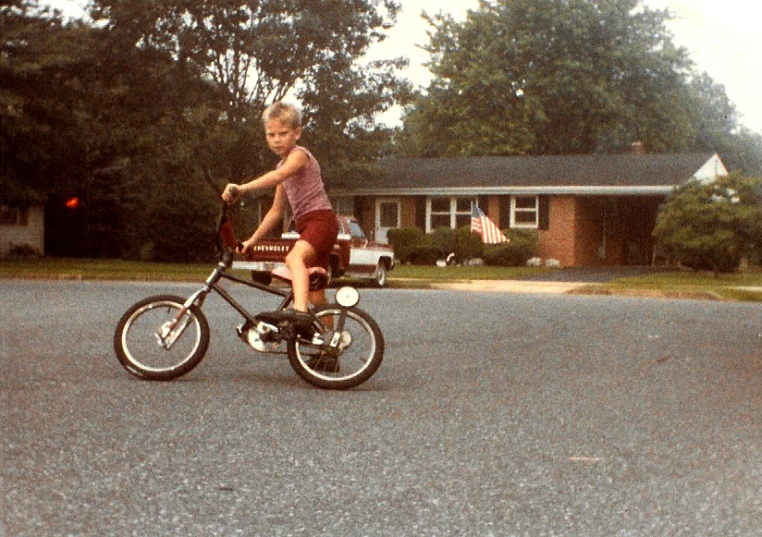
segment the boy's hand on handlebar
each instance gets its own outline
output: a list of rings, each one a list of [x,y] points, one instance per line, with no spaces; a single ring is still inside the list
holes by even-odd
[[[223,200],[229,205],[234,203],[237,199],[240,193],[240,189],[238,185],[234,184],[227,184],[221,196]]]
[[[240,243],[237,249],[237,252],[246,258],[248,257],[251,252],[251,248],[254,246],[255,242],[250,239]]]

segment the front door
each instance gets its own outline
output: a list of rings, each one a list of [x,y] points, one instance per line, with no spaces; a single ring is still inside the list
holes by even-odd
[[[389,229],[400,227],[400,201],[397,199],[390,199],[378,199],[376,203],[376,226],[375,241],[381,243],[388,243],[387,233]]]

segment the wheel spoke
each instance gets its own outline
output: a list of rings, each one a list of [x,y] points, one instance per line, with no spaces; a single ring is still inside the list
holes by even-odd
[[[141,377],[167,380],[182,375],[197,365],[206,351],[209,335],[208,326],[200,314],[192,309],[184,309],[182,298],[168,297],[153,297],[136,304],[120,320],[115,337],[115,350],[125,368]]]
[[[360,384],[372,376],[380,364],[383,353],[383,340],[377,327],[372,319],[354,308],[344,309],[337,306],[323,308],[315,313],[324,325],[335,327],[325,332],[324,337],[325,342],[334,341],[338,344],[338,357],[332,356],[333,352],[316,353],[314,349],[295,341],[293,348],[292,364],[299,374],[309,382],[325,388],[349,388]]]

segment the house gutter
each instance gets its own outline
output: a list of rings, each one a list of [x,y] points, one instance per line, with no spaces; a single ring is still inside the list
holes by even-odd
[[[479,188],[469,187],[413,188],[371,188],[349,189],[343,188],[329,189],[329,193],[333,196],[439,196],[468,196],[491,195],[579,195],[583,196],[600,195],[636,195],[641,196],[668,195],[674,191],[677,185],[652,185],[635,187],[619,186],[557,186],[539,187],[535,186],[527,187],[483,187]]]

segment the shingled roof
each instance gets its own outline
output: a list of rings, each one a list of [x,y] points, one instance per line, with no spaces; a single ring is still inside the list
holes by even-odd
[[[538,156],[407,159],[384,159],[380,163],[386,177],[370,182],[366,179],[357,178],[332,186],[331,193],[336,195],[404,195],[511,194],[531,193],[536,194],[664,194],[693,177],[710,178],[727,173],[718,156],[710,153],[691,154],[636,154],[557,156]]]

